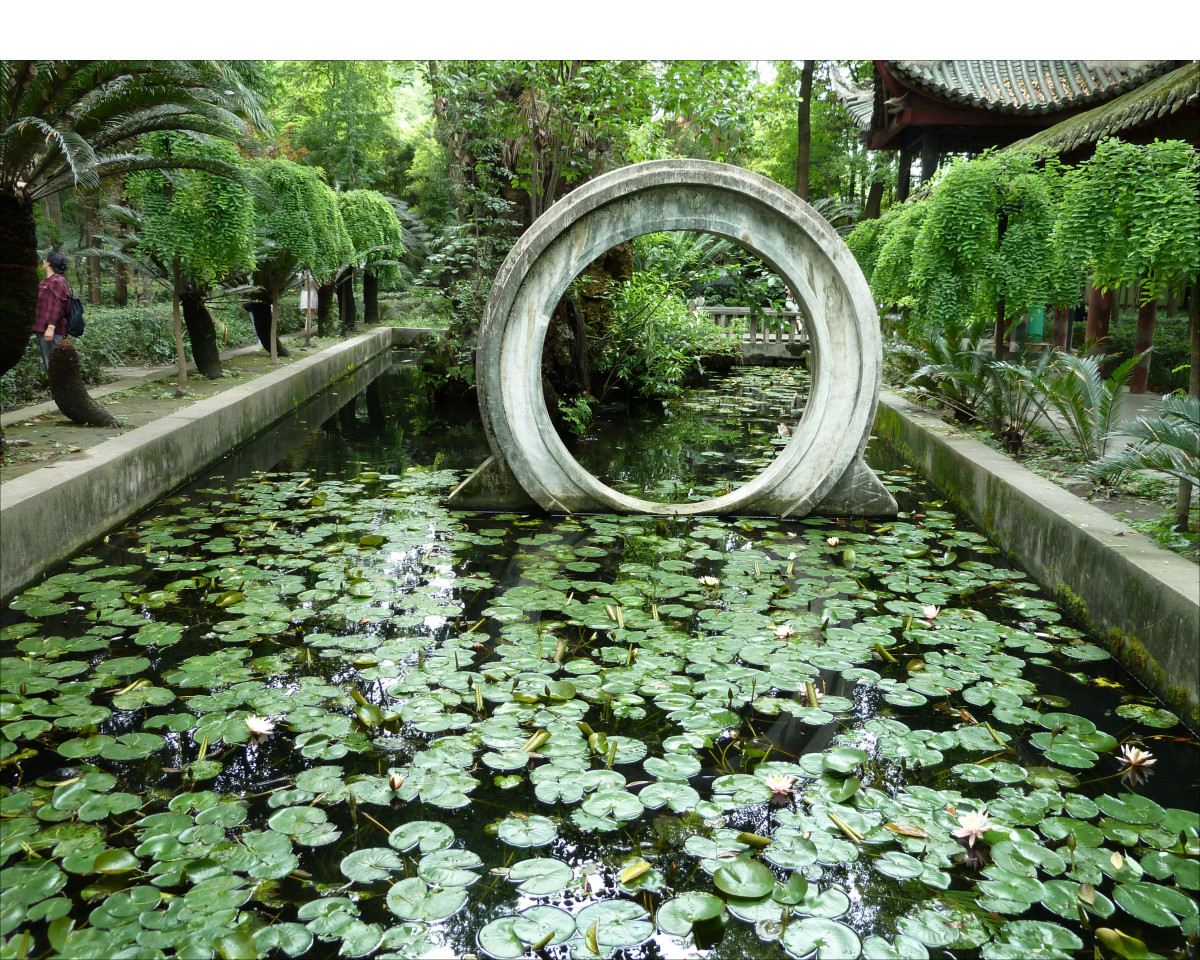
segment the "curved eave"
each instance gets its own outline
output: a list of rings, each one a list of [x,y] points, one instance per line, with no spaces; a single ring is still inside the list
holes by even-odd
[[[896,82],[948,103],[1005,114],[1035,116],[1070,110],[1122,95],[1171,70],[1176,61],[1078,61],[1056,60],[1025,61],[886,61]]]
[[[1200,111],[1200,62],[1192,62],[1152,81],[1133,91],[1090,110],[1067,119],[1056,125],[1011,145],[1008,149],[1034,149],[1049,153],[1067,153],[1098,142],[1105,137],[1120,135],[1140,126],[1165,120],[1185,110]],[[1194,145],[1200,145],[1200,136],[1194,135],[1191,139]]]

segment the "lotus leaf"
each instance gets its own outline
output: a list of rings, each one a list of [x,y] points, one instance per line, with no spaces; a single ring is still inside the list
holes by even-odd
[[[387,905],[394,914],[404,920],[417,920],[432,922],[443,920],[457,912],[467,902],[466,887],[456,886],[443,889],[432,888],[421,878],[409,878],[399,881],[391,887],[387,897]]]

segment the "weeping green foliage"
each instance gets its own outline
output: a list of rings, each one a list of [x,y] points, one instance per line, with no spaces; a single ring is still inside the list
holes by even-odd
[[[874,256],[874,265],[870,275],[871,288],[876,300],[890,304],[912,303],[913,287],[911,282],[915,241],[928,215],[929,206],[927,201],[915,201],[893,207],[880,222]]]
[[[179,170],[171,172],[152,171],[137,175],[130,190],[140,196],[143,214],[139,232],[141,250],[166,265],[179,256],[184,281],[204,289],[235,275],[254,268],[255,228],[253,195],[244,182],[199,170]],[[179,133],[153,134],[144,145],[149,155],[166,160],[212,159],[236,168],[241,162],[235,147],[218,140],[201,140]]]
[[[1142,290],[1145,299],[1157,298],[1165,281],[1180,277],[1191,278],[1200,270],[1200,205],[1196,204],[1200,184],[1200,159],[1191,145],[1179,140],[1136,145],[1113,139],[1101,141],[1093,157],[1067,175],[1060,216],[1054,231],[1054,240],[1066,260],[1092,273],[1097,284],[1105,288],[1144,279]]]
[[[1054,221],[1054,207],[1050,186],[1028,153],[1014,152],[956,161],[946,171],[929,200],[928,216],[914,244],[912,278],[925,319],[935,324],[947,323],[965,314],[994,315],[1002,298],[1006,318],[1051,301],[1059,269],[1049,244]]]
[[[1103,458],[1088,471],[1093,479],[1118,477],[1142,470],[1155,470],[1189,482],[1194,486],[1200,486],[1200,398],[1177,394],[1163,397],[1158,415],[1123,421],[1113,435],[1131,438],[1132,444]]]
[[[260,245],[255,283],[268,290],[282,289],[297,269],[310,269],[319,282],[331,280],[353,259],[354,251],[334,194],[320,179],[314,170],[282,159],[272,159],[258,162],[256,169],[266,189],[256,200]]]
[[[879,217],[859,222],[844,239],[869,282],[874,271],[879,251],[879,245],[885,221]]]
[[[404,252],[400,221],[390,202],[379,192],[368,190],[353,190],[337,195],[339,210],[354,249],[354,260],[375,270],[384,286],[395,282],[399,274],[395,262]]]

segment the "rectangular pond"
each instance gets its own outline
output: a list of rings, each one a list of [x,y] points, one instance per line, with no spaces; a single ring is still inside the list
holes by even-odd
[[[1190,733],[925,484],[881,449],[870,454],[903,511],[889,522],[488,514],[447,510],[443,496],[488,454],[473,408],[438,404],[420,393],[414,368],[397,361],[357,397],[328,394],[13,601],[0,618],[0,955],[84,957],[537,957],[566,958],[998,957],[1122,955],[1195,955],[1200,881],[1200,754]],[[776,369],[741,371],[660,406],[594,424],[573,449],[607,483],[657,498],[702,498],[761,471],[803,410],[804,375]]]

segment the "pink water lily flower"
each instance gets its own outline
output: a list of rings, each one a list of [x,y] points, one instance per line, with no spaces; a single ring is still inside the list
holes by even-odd
[[[781,774],[770,774],[765,777],[763,782],[771,791],[773,797],[786,798],[791,796],[794,787],[795,781],[794,777]]]
[[[971,811],[959,816],[960,827],[952,831],[953,836],[966,839],[969,847],[973,847],[977,839],[994,826],[989,820],[987,810],[981,811]]]

